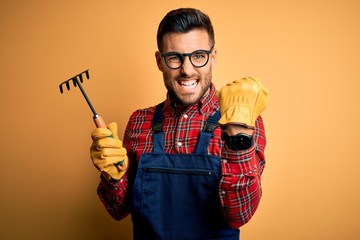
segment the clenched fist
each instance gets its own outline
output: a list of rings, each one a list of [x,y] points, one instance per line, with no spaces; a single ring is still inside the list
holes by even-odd
[[[217,96],[219,101],[221,116],[218,124],[225,125],[229,123],[243,125],[253,128],[255,124],[256,119],[265,108],[267,103],[268,97],[268,91],[263,84],[261,84],[260,80],[252,77],[247,77],[232,82],[228,84],[222,88],[217,92]]]
[[[127,168],[128,160],[126,149],[122,145],[122,141],[118,139],[117,130],[117,124],[114,122],[109,124],[107,129],[105,128],[97,128],[92,132],[91,136],[93,141],[91,146],[90,151],[91,158],[95,167],[102,172],[103,176],[108,180],[112,178],[117,180],[121,178]]]

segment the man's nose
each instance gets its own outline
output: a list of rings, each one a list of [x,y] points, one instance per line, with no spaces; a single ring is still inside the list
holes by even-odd
[[[192,64],[190,60],[190,57],[189,56],[185,56],[184,59],[184,61],[181,67],[181,71],[183,74],[190,75],[190,73],[194,70],[194,66]]]

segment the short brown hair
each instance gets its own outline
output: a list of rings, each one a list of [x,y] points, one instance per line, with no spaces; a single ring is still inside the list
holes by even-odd
[[[157,45],[160,52],[162,47],[163,36],[167,33],[175,32],[178,33],[186,33],[194,29],[205,29],[209,35],[210,45],[214,47],[215,41],[214,30],[209,16],[199,10],[192,8],[182,8],[170,11],[162,20],[159,25],[157,35]]]

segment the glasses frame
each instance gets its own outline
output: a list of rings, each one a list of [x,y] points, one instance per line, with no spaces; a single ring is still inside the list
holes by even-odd
[[[185,57],[188,56],[191,64],[195,67],[197,68],[201,68],[205,66],[206,66],[209,61],[210,57],[209,55],[212,53],[213,49],[213,47],[212,46],[210,50],[204,50],[202,49],[196,50],[191,53],[181,53],[173,51],[171,52],[161,53],[163,58],[164,58],[165,63],[169,68],[174,70],[178,69],[182,67],[185,61]],[[195,53],[200,51],[206,53],[208,57],[206,62],[203,65],[199,66],[194,65],[194,64],[191,59],[191,56]],[[173,68],[175,67],[170,67],[166,60],[166,57],[170,55],[177,55],[182,58],[181,59],[180,58],[181,64],[179,67]]]

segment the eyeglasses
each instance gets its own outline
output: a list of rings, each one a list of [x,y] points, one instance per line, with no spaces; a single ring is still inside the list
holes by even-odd
[[[209,56],[212,51],[212,47],[210,51],[206,50],[197,50],[191,53],[184,53],[172,52],[162,53],[162,57],[163,57],[167,66],[171,69],[177,69],[181,68],[185,60],[185,57],[188,56],[191,63],[194,67],[199,68],[203,67],[207,64],[209,60]]]

